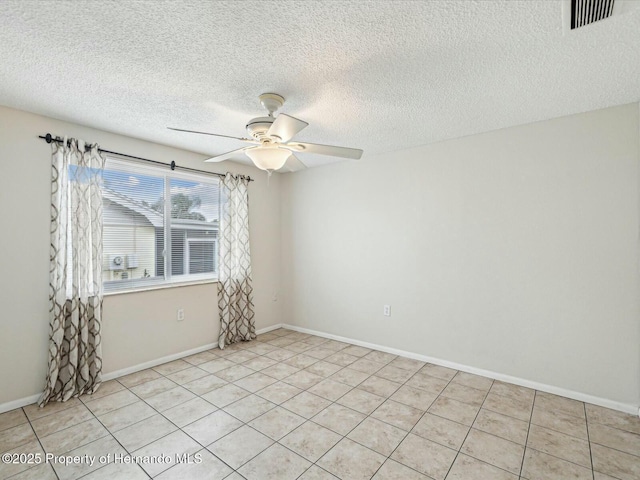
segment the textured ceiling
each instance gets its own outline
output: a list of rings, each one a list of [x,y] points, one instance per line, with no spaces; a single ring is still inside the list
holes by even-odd
[[[135,137],[213,155],[240,147],[237,142],[168,131],[167,125],[244,137],[246,120],[263,113],[256,96],[263,92],[278,92],[288,99],[282,111],[310,122],[297,140],[362,148],[368,156],[441,140],[640,100],[640,9],[629,8],[629,12],[563,35],[561,1],[215,1],[4,1],[0,2],[0,104]],[[310,165],[333,158],[299,155]]]

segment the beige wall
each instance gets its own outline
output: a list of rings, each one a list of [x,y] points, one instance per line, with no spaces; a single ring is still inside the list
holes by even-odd
[[[640,130],[637,103],[440,143],[386,155],[270,178],[252,168],[229,163],[209,167],[257,176],[250,189],[253,264],[257,327],[284,322],[409,351],[629,404],[640,405],[640,342],[638,258],[638,170]],[[0,194],[2,219],[0,297],[3,306],[0,334],[0,404],[39,393],[44,381],[48,333],[49,145],[35,137],[43,133],[66,134],[97,142],[109,149],[204,169],[201,155],[0,107]],[[193,286],[105,297],[103,352],[105,374],[216,341],[216,284]],[[186,321],[176,322],[175,309],[185,307]],[[382,316],[382,304],[391,304],[392,317]],[[279,303],[271,300],[279,292]]]
[[[11,109],[0,107],[0,195],[1,251],[0,303],[2,307],[0,326],[0,404],[40,393],[44,383],[47,363],[50,175],[50,146],[36,136],[46,133],[74,136],[90,142],[97,142],[107,149],[167,162],[174,160],[180,165],[220,172],[230,171],[255,176],[256,180],[250,187],[250,221],[256,319],[257,329],[281,322],[280,303],[271,300],[280,287],[280,250],[279,175],[273,175],[268,186],[265,173],[251,167],[234,164],[203,164],[201,155]],[[216,284],[201,285],[105,297],[103,343],[104,369],[107,373],[214,342],[218,334]],[[185,308],[185,321],[177,323],[176,308]]]
[[[488,133],[282,176],[284,320],[299,326],[399,349],[631,405],[640,405],[640,336],[638,254],[638,154],[639,133],[637,103]],[[391,317],[383,317],[383,304],[391,304]]]

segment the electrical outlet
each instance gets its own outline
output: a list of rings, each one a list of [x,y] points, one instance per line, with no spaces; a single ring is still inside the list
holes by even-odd
[[[179,308],[178,310],[177,308],[177,321],[180,322],[184,320],[185,318],[185,313],[183,308]]]
[[[277,302],[278,300],[278,293],[276,292],[274,292],[272,296],[272,300],[273,302]]]
[[[390,305],[384,305],[383,310],[383,311],[384,316],[390,316],[391,314],[390,309]]]

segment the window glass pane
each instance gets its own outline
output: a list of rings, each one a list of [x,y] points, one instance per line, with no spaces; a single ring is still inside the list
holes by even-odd
[[[214,242],[200,241],[189,241],[188,245],[189,251],[189,274],[193,274],[213,272],[215,264],[214,257]]]
[[[185,272],[185,232],[186,231],[172,228],[171,233],[171,274],[174,276],[183,275]]]
[[[134,280],[163,278],[164,272],[163,260],[164,240],[164,178],[136,169],[129,170],[119,165],[107,163],[103,178],[103,279],[107,288],[110,282],[124,284]]]
[[[217,178],[183,173],[108,157],[103,179],[103,237],[104,255],[103,276],[105,290],[124,290],[152,284],[167,283],[216,278],[217,270],[219,211],[219,182]]]
[[[171,256],[172,276],[203,274],[214,274],[216,270],[217,242],[219,222],[219,191],[218,182],[200,182],[173,177],[170,181],[171,203],[171,237],[172,241]]]

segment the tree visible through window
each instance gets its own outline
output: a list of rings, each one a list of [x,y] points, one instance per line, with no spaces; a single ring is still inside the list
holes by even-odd
[[[206,221],[206,218],[200,213],[192,210],[200,207],[202,203],[200,197],[190,197],[182,193],[171,194],[171,217],[179,219],[189,219],[193,220]],[[151,207],[155,210],[162,213],[164,208],[164,202],[158,201]]]

